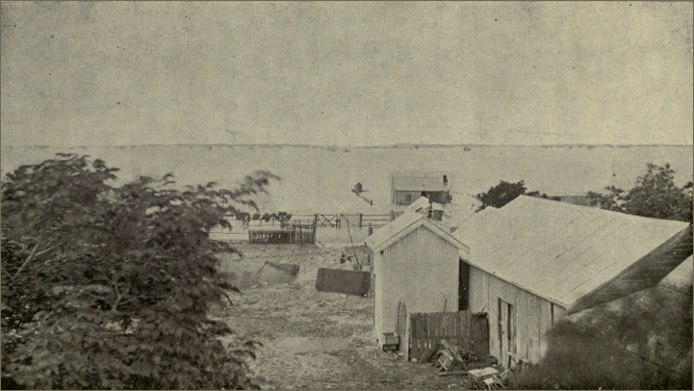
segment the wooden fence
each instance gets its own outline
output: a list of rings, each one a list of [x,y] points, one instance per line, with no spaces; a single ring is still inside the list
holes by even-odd
[[[388,224],[391,220],[391,214],[324,214],[320,213],[311,215],[292,215],[290,222],[294,223],[309,224],[315,222],[317,227],[330,228],[344,228],[348,223],[351,227],[362,228],[368,228],[370,225],[374,230]]]
[[[250,228],[248,231],[248,243],[265,243],[280,244],[307,244],[305,243],[315,244],[316,238],[316,228],[315,224],[297,224],[293,223],[282,227],[262,227]]]
[[[411,313],[410,318],[409,339],[410,357],[419,358],[430,356],[434,353],[443,339],[460,347],[466,351],[471,351],[479,357],[489,356],[489,327],[486,313],[472,313],[468,311],[459,312],[419,313]]]
[[[317,228],[347,229],[352,226],[359,229],[366,228],[378,229],[391,221],[391,214],[313,214],[311,215],[293,215],[287,221],[269,220],[256,220],[248,221],[234,220],[232,215],[228,218],[232,226],[231,230],[218,228],[212,230],[211,234],[215,239],[233,242],[288,242],[315,243],[315,232]],[[288,234],[283,233],[287,228],[294,231],[290,239],[285,238]],[[249,233],[259,228],[263,230],[268,229],[272,232]]]

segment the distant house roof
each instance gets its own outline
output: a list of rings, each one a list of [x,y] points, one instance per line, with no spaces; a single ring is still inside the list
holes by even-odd
[[[455,238],[449,232],[449,228],[428,218],[422,214],[415,212],[409,211],[400,216],[388,224],[375,231],[372,235],[367,238],[365,242],[366,246],[374,251],[379,251],[388,247],[419,227],[424,226],[429,229],[448,242],[459,249],[462,254],[468,254],[469,250],[467,246]]]
[[[688,253],[681,241],[686,239],[688,223],[647,218],[527,196],[520,196],[502,208],[484,213],[486,209],[458,229],[453,235],[470,247],[469,263],[499,278],[575,312],[581,308],[571,308],[580,300],[579,307],[588,308],[638,290],[637,284],[643,289],[655,279],[661,279],[691,254],[691,227]],[[625,288],[624,274],[630,270],[629,282],[634,283]],[[670,243],[677,243],[677,254],[672,253]]]
[[[393,176],[393,189],[397,191],[445,191],[448,189],[443,182],[443,176]]]

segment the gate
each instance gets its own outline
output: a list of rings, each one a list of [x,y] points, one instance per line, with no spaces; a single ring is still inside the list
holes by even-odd
[[[410,315],[410,328],[409,333],[410,357],[416,358],[421,361],[426,360],[437,350],[441,341],[445,340],[460,347],[465,351],[469,351],[480,357],[485,357],[489,355],[489,330],[487,313],[472,313],[468,311],[460,311],[458,312],[421,313],[414,313]]]

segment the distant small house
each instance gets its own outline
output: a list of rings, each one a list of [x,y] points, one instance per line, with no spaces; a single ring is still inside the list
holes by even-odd
[[[408,334],[409,324],[408,313],[456,312],[459,308],[458,297],[459,291],[458,270],[460,265],[459,254],[467,254],[468,248],[452,236],[447,227],[419,213],[408,211],[367,238],[366,243],[371,252],[375,285],[375,297],[374,328],[379,344],[384,345],[384,333],[393,333],[400,336],[400,351],[408,352]]]
[[[433,202],[444,204],[448,203],[451,199],[448,185],[448,179],[446,175],[429,176],[419,175],[411,175],[407,176],[393,175],[391,179],[392,204],[401,206],[408,205],[417,200],[420,196],[424,196]]]
[[[547,345],[546,332],[567,313],[576,313],[656,284],[692,254],[692,229],[687,223],[641,217],[533,197],[521,196],[499,209],[487,208],[460,226],[453,235],[470,248],[461,252],[461,280],[470,284],[460,290],[468,295],[461,298],[461,308],[476,312],[485,311],[489,317],[489,352],[507,367],[512,360],[539,361]]]

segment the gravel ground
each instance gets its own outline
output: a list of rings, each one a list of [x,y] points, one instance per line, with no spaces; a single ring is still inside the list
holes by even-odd
[[[373,318],[373,297],[366,298],[335,293],[320,292],[315,289],[315,278],[319,267],[352,269],[352,265],[339,263],[340,254],[353,254],[350,248],[286,245],[239,245],[245,257],[239,260],[229,256],[223,257],[223,269],[236,274],[246,288],[232,299],[235,305],[217,309],[214,315],[225,320],[236,332],[234,338],[257,340],[264,345],[257,350],[257,358],[252,365],[253,369],[265,379],[265,388],[293,389],[448,389],[448,384],[460,389],[461,378],[438,376],[431,365],[406,362],[395,354],[380,351],[372,332]],[[253,272],[266,262],[299,264],[301,268],[296,280],[288,283],[271,284],[252,282]],[[366,250],[358,247],[357,254],[360,259],[366,259]]]

